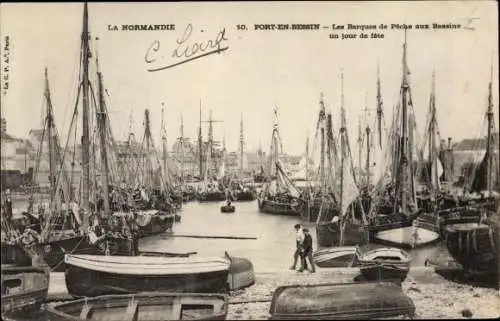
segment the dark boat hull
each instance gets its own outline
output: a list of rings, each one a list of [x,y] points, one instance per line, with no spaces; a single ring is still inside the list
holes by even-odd
[[[101,272],[78,267],[67,264],[65,276],[69,294],[78,297],[88,296],[87,297],[111,294],[126,294],[142,292],[176,292],[185,293],[189,292],[194,293],[223,293],[227,291],[228,287],[227,281],[228,277],[228,271],[220,271],[205,273],[191,273],[171,275],[131,275]]]
[[[91,298],[80,299],[69,302],[60,303],[46,307],[46,312],[49,321],[57,321],[104,320],[112,321],[119,320],[139,320],[146,321],[169,320],[225,320],[227,314],[228,300],[227,295],[221,294],[173,293],[143,293],[131,295],[110,295]]]
[[[409,265],[398,265],[386,264],[383,263],[379,264],[375,264],[367,266],[361,266],[360,269],[361,274],[365,279],[367,281],[391,281],[400,283],[404,281],[408,275],[409,269]]]
[[[21,266],[32,266],[32,260],[28,253],[26,253],[22,247],[18,245],[10,244],[11,243],[1,242],[1,264],[11,264]]]
[[[221,192],[203,193],[198,194],[197,198],[199,202],[218,202],[226,200],[226,196],[225,192],[219,191]]]
[[[306,285],[279,286],[274,292],[270,310],[271,320],[322,320],[355,319],[370,319],[396,317],[404,316],[413,317],[415,313],[415,307],[412,300],[402,292],[401,288],[393,283],[383,282],[355,282],[357,283]]]
[[[221,208],[221,212],[224,213],[234,213],[235,211],[235,207],[233,206],[229,206],[225,205],[227,206],[222,206]]]
[[[244,192],[246,191],[237,191],[235,194],[235,199],[238,201],[253,201],[256,199],[256,195],[255,192],[250,191]]]
[[[293,206],[289,203],[283,203],[267,200],[263,200],[259,199],[258,201],[259,211],[263,213],[281,215],[298,216],[299,214],[296,209],[292,207]]]
[[[486,224],[468,223],[460,223],[445,226],[445,243],[450,254],[466,271],[493,274],[498,275],[498,239],[499,237],[498,228]]]
[[[175,219],[175,214],[160,214],[158,215],[153,215],[150,220],[146,225],[142,226],[139,225],[139,237],[146,237],[158,234],[160,234],[172,229]]]
[[[47,269],[35,267],[2,266],[1,288],[2,298],[2,317],[23,318],[30,317],[39,310],[41,305],[45,300],[47,296],[49,283],[49,273]]]
[[[340,231],[339,224],[330,222],[319,222],[316,226],[316,238],[318,247],[332,247],[340,245]],[[342,246],[350,246],[365,243],[366,238],[366,234],[365,229],[361,226],[348,222],[346,225],[344,232],[344,240]]]

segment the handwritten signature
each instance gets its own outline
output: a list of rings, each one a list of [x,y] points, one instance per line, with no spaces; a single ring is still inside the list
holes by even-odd
[[[215,53],[219,54],[228,49],[225,27],[219,31],[215,39],[206,41],[190,43],[189,42],[193,29],[192,24],[188,24],[182,36],[176,40],[177,47],[172,52],[171,56],[174,60],[174,62],[170,64],[157,67],[152,67],[146,70],[153,72],[163,70],[177,66]],[[149,47],[146,53],[145,58],[146,63],[149,64],[155,63],[160,55],[159,59],[163,58],[160,49],[160,40],[155,40]]]

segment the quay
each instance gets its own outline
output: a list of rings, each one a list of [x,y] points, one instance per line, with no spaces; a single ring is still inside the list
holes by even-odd
[[[416,319],[448,318],[452,319],[463,318],[464,311],[470,311],[473,318],[498,318],[500,314],[500,295],[498,289],[472,286],[453,282],[436,273],[432,267],[412,267],[402,286],[404,293],[411,297],[416,307]],[[356,268],[332,268],[328,269],[317,269],[316,273],[305,272],[301,273],[288,270],[280,270],[264,271],[256,273],[256,283],[247,289],[231,292],[229,310],[227,320],[233,320],[268,319],[271,301],[274,290],[279,286],[297,284],[344,283],[351,282],[360,270]],[[51,272],[48,300],[54,302],[72,299],[66,289],[63,272]]]

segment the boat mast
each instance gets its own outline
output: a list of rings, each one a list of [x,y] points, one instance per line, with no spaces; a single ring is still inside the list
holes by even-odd
[[[51,205],[54,201],[56,190],[55,181],[56,179],[55,170],[54,147],[53,134],[52,130],[54,126],[54,121],[52,111],[52,107],[51,96],[48,77],[48,72],[46,67],[45,69],[45,95],[47,107],[46,113],[47,111],[46,121],[48,134],[49,164],[49,170],[50,192],[50,199]]]
[[[436,118],[435,95],[435,72],[433,72],[432,79],[432,86],[430,100],[430,113],[431,115],[429,127],[429,159],[431,163],[431,189],[433,192],[435,194],[439,188],[439,180],[437,168],[437,151],[435,139],[436,133]]]
[[[340,231],[339,246],[343,246],[344,236],[344,213],[342,213],[343,203],[343,196],[344,190],[343,192],[344,180],[344,166],[346,149],[345,147],[346,143],[345,138],[346,125],[344,101],[344,77],[342,71],[341,76],[341,126],[340,130],[341,140],[341,155],[340,178],[340,190],[339,207],[340,211],[339,220]]]
[[[146,182],[148,187],[153,187],[154,177],[153,171],[150,160],[151,148],[151,144],[150,146],[151,140],[150,120],[149,113],[149,109],[145,109],[145,132],[146,148],[146,152],[145,156],[148,160],[146,164],[147,174]]]
[[[198,139],[199,159],[199,173],[200,181],[203,177],[203,173],[204,175],[203,168],[203,144],[202,135],[202,131],[201,108],[201,100],[200,98],[199,115],[199,128]]]
[[[366,137],[366,161],[365,165],[366,177],[366,182],[367,192],[370,187],[370,152],[371,140],[370,136],[371,134],[371,130],[367,120],[366,125],[365,131]],[[365,113],[366,117],[368,116],[367,97],[365,99]]]
[[[244,148],[244,144],[243,117],[241,113],[240,124],[240,178],[244,177],[243,176],[243,166]]]
[[[377,103],[377,111],[376,109],[377,115],[377,124],[378,142],[380,149],[382,146],[382,127],[383,107],[383,103],[381,95],[381,87],[379,69],[378,62],[377,64],[377,97],[376,95]]]
[[[326,114],[324,102],[323,98],[323,94],[321,92],[320,97],[320,113],[319,117],[320,133],[320,169],[321,189],[321,193],[324,194],[325,192],[326,183],[325,178],[325,114]]]
[[[490,80],[488,88],[488,100],[487,123],[488,121],[487,135],[486,150],[487,186],[488,195],[491,195],[493,186],[492,177],[492,164],[493,166],[492,157],[492,145],[493,119],[494,116],[493,111],[492,84],[493,78],[493,67],[491,64],[491,69]],[[499,172],[497,169],[497,180],[498,178]]]
[[[180,136],[181,155],[181,181],[183,184],[184,180],[184,151],[184,132],[183,119],[183,115],[181,112],[181,117]]]
[[[103,195],[105,215],[110,215],[110,211],[109,192],[108,188],[109,186],[109,178],[108,174],[109,170],[108,165],[107,152],[106,143],[107,145],[106,136],[106,121],[107,117],[105,108],[104,91],[103,85],[102,74],[99,70],[98,63],[98,58],[97,61],[97,69],[98,83],[99,109],[98,118],[100,142],[100,147],[101,161],[103,168],[101,174],[101,182],[103,190],[104,195]]]
[[[359,171],[358,178],[358,183],[360,187],[362,184],[362,156],[363,140],[363,136],[361,122],[361,116],[359,116],[358,119],[358,173]]]
[[[82,51],[82,61],[83,73],[81,87],[82,85],[82,164],[83,175],[82,186],[82,207],[84,212],[81,229],[86,232],[89,222],[88,217],[90,210],[89,198],[90,194],[90,159],[89,154],[90,150],[89,131],[89,75],[88,75],[90,51],[89,46],[88,15],[87,2],[84,3],[83,26],[83,30],[81,39],[82,43],[81,49]]]
[[[164,119],[164,104],[162,101],[162,114],[161,123],[162,143],[162,157],[163,173],[164,179],[167,179],[168,175],[167,160],[167,141],[165,124]]]

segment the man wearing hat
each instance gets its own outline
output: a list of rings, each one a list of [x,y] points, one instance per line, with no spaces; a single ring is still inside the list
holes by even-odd
[[[302,227],[300,224],[296,224],[294,227],[296,231],[296,250],[294,254],[294,260],[293,264],[290,268],[291,270],[295,270],[298,258],[300,256],[303,249],[302,245],[305,236],[303,232]],[[303,261],[301,256],[301,263]],[[303,266],[301,268],[303,271]]]
[[[307,259],[309,259],[309,263],[311,267],[310,273],[315,273],[315,268],[313,260],[312,251],[313,253],[312,246],[312,238],[307,228],[303,228],[304,236],[304,240],[302,244],[303,251],[301,253],[301,269],[298,271],[301,272],[305,270],[303,269],[307,269]]]

